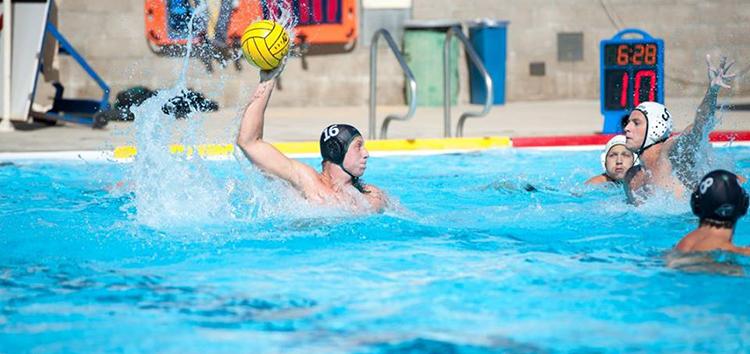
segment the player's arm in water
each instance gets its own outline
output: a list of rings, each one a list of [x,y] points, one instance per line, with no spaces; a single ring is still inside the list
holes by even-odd
[[[275,72],[261,72],[262,81],[257,87],[253,96],[243,115],[236,143],[251,162],[265,172],[285,180],[301,191],[309,190],[310,185],[314,183],[317,173],[312,167],[289,158],[269,143],[263,140],[264,119],[266,109],[276,82],[276,77],[280,71]]]
[[[668,145],[671,159],[676,162],[694,162],[694,158],[684,159],[680,159],[676,154],[695,154],[699,151],[701,140],[705,138],[714,127],[716,122],[715,115],[718,95],[722,87],[725,88],[731,88],[730,83],[737,74],[730,74],[729,71],[734,64],[734,61],[728,61],[726,57],[721,58],[718,69],[712,66],[709,54],[706,58],[708,70],[709,87],[701,103],[696,112],[694,122],[687,127],[677,139],[672,139],[671,144]]]

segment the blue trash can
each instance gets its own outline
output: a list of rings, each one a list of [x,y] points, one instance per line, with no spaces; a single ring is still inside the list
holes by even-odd
[[[485,19],[470,22],[469,29],[469,34],[470,40],[475,50],[481,59],[493,83],[493,104],[505,104],[505,98],[506,61],[507,51],[507,29],[508,21],[500,21]],[[472,65],[470,65],[469,73],[470,79],[470,102],[473,104],[484,104],[487,96],[486,89],[483,78],[479,71]]]

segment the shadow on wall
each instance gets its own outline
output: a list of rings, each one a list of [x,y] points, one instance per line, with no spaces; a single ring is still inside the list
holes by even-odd
[[[186,56],[188,40],[192,39],[193,47],[191,55],[200,59],[209,73],[213,72],[215,63],[225,67],[233,64],[237,71],[242,70],[241,38],[246,26],[258,19],[274,19],[283,18],[282,11],[291,13],[297,21],[295,29],[295,42],[290,54],[302,57],[303,69],[307,69],[305,55],[324,55],[351,52],[356,42],[358,24],[357,26],[356,0],[334,0],[325,2],[310,0],[244,0],[234,1],[230,0],[210,1],[206,3],[206,15],[195,17],[191,36],[189,22],[196,9],[204,0],[145,0],[145,31],[150,50],[159,56]]]

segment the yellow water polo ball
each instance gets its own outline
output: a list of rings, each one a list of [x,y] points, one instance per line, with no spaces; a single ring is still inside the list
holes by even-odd
[[[289,50],[289,37],[283,26],[271,20],[261,20],[248,25],[243,33],[241,40],[241,45],[243,53],[248,62],[264,70],[271,70],[279,66],[282,60]]]

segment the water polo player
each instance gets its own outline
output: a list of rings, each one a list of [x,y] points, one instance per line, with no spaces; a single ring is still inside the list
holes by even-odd
[[[700,154],[708,147],[702,142],[707,141],[706,136],[714,127],[717,97],[721,88],[730,88],[729,84],[735,75],[727,73],[733,64],[722,57],[718,68],[713,68],[707,55],[709,86],[702,102],[698,108],[694,122],[690,125],[678,137],[671,137],[673,125],[672,117],[664,105],[654,102],[642,102],[631,113],[624,128],[627,149],[639,155],[640,166],[635,166],[626,174],[626,190],[629,195],[636,194],[643,197],[643,192],[652,188],[641,188],[651,186],[672,192],[678,197],[684,196],[686,190],[694,188],[703,173],[696,170],[696,162],[701,158]]]
[[[733,237],[737,220],[746,214],[748,209],[748,193],[741,187],[736,174],[723,170],[716,170],[707,174],[700,182],[691,196],[691,207],[694,214],[699,217],[699,227],[687,235],[675,246],[675,250],[682,252],[702,252],[720,250],[743,254],[750,255],[750,248],[744,247],[738,247],[733,244]]]
[[[388,199],[383,192],[374,186],[364,184],[359,180],[365,171],[369,154],[364,145],[364,139],[356,128],[343,124],[335,124],[325,128],[320,136],[320,148],[323,159],[321,174],[309,166],[287,157],[272,145],[263,140],[264,114],[276,81],[276,76],[283,70],[283,65],[273,71],[262,71],[260,83],[243,115],[237,140],[237,144],[249,160],[262,171],[287,181],[299,191],[306,199],[319,203],[337,205],[356,211],[383,211]]]
[[[637,155],[626,148],[626,137],[623,135],[616,135],[608,141],[601,155],[601,164],[604,171],[602,174],[593,177],[586,181],[585,184],[596,185],[607,183],[621,184],[627,171],[637,162]]]

